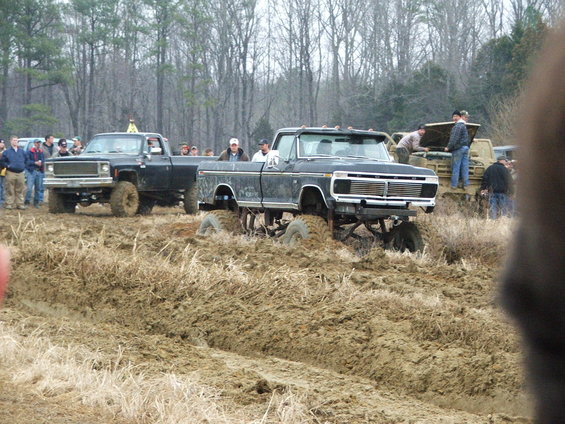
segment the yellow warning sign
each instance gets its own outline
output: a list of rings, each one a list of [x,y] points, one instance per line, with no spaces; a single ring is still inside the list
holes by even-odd
[[[135,121],[132,119],[130,119],[127,131],[129,133],[135,133],[139,132],[135,124]]]

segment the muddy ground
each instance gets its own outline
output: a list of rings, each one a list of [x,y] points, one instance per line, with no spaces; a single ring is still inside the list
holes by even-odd
[[[23,337],[39,334],[57,346],[79,346],[101,353],[99,368],[107,366],[119,351],[122,363],[133,364],[138,372],[148,376],[167,374],[198,376],[198,381],[220,394],[217,403],[234,422],[389,423],[528,423],[532,406],[525,392],[521,366],[522,357],[517,335],[496,304],[496,283],[500,264],[469,263],[464,260],[449,264],[409,255],[391,255],[376,247],[361,256],[353,248],[336,244],[322,248],[314,245],[291,249],[267,239],[218,235],[206,238],[195,234],[201,217],[184,216],[179,209],[156,209],[150,217],[112,218],[107,208],[93,205],[72,215],[49,215],[45,209],[3,213],[0,239],[12,252],[12,276],[0,323]],[[19,382],[12,370],[2,366],[0,373],[0,423],[60,423],[153,422],[150,417],[132,417],[82,402],[79,398],[38,390],[38,381]],[[293,420],[270,410],[274,397],[291,393],[301,402],[305,412]]]

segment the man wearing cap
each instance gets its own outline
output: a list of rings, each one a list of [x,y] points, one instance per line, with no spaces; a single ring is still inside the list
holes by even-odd
[[[511,211],[509,197],[513,191],[513,181],[510,173],[506,166],[507,158],[504,156],[499,156],[496,162],[487,168],[483,176],[481,187],[481,194],[484,196],[489,196],[489,217],[496,220],[498,216],[511,216]]]
[[[190,149],[188,145],[189,144],[183,143],[180,147],[180,155],[183,156],[190,156]]]
[[[2,166],[0,168],[0,206],[2,206],[4,202],[4,185],[6,172],[6,168]],[[0,139],[0,162],[3,153],[6,149],[5,141],[2,139]]]
[[[260,150],[254,154],[251,161],[254,162],[266,162],[268,154],[270,151],[269,143],[267,139],[261,139],[258,144]]]
[[[248,156],[239,145],[239,140],[236,138],[231,138],[229,142],[229,148],[221,153],[218,159],[220,161],[230,161],[234,162],[239,161],[250,161]]]
[[[26,166],[26,155],[23,149],[18,146],[18,137],[11,135],[10,140],[11,147],[7,149],[2,155],[1,161],[3,166],[7,168],[5,182],[5,209],[12,209],[15,207],[19,209],[25,209],[24,198],[26,188],[24,171]]]
[[[452,153],[452,165],[451,188],[457,188],[460,177],[463,181],[463,188],[467,187],[469,184],[469,135],[465,124],[469,117],[468,112],[455,110],[452,115],[452,119],[456,122],[451,131],[449,141],[447,146],[444,150]]]
[[[78,155],[82,152],[84,148],[82,145],[82,144],[80,136],[77,136],[72,139],[73,143],[73,145],[70,150],[71,154],[74,155]]]
[[[197,147],[198,146],[192,146],[190,150],[190,155],[193,156],[197,156],[199,155],[199,151]]]
[[[40,206],[43,201],[44,195],[44,187],[43,183],[44,177],[44,170],[45,158],[44,153],[41,147],[41,140],[36,139],[32,148],[27,152],[26,165],[26,182],[27,188],[24,205],[29,205],[33,194],[33,206],[37,208]]]
[[[403,137],[399,142],[396,148],[396,151],[398,158],[399,163],[408,164],[409,162],[409,156],[412,152],[417,151],[421,151],[428,152],[429,148],[420,146],[420,142],[421,138],[426,132],[425,125],[421,124],[416,131],[410,133]]]
[[[59,157],[64,157],[73,156],[67,148],[67,143],[65,139],[60,139],[58,142],[58,151],[54,153],[52,157],[54,158]]]

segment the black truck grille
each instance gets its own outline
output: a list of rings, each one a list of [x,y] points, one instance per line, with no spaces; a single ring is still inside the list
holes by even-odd
[[[84,162],[54,162],[54,173],[55,177],[87,177],[98,176],[98,162]]]

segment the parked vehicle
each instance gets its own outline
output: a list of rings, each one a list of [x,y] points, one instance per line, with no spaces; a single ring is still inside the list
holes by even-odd
[[[198,171],[198,197],[201,209],[211,211],[203,220],[199,232],[204,233],[217,230],[240,231],[263,231],[272,236],[281,238],[284,243],[293,244],[299,239],[308,238],[322,241],[333,236],[342,239],[352,236],[357,228],[363,225],[387,246],[414,251],[423,249],[423,240],[416,225],[409,219],[416,216],[418,207],[428,213],[433,211],[439,178],[429,169],[394,163],[387,150],[388,135],[379,132],[320,128],[286,128],[278,131],[272,144],[273,148],[265,163],[251,162],[201,162]],[[256,217],[263,214],[263,222],[259,229],[255,229]],[[293,220],[285,219],[285,214],[294,216]]]
[[[496,157],[501,156],[501,155],[506,156],[507,159],[513,161],[517,159],[516,156],[517,146],[515,145],[506,145],[502,146],[498,146],[494,147],[494,150]]]
[[[433,170],[439,176],[439,194],[455,197],[464,197],[470,199],[476,199],[479,192],[483,174],[488,167],[497,160],[490,139],[474,138],[481,125],[470,123],[466,124],[469,134],[470,143],[469,158],[469,179],[470,185],[465,189],[461,187],[451,188],[451,153],[443,151],[448,143],[453,122],[426,124],[426,133],[421,137],[420,146],[429,148],[430,152],[415,152],[410,155],[409,164]],[[409,133],[403,132],[392,133],[393,142],[398,143],[402,137]]]
[[[87,206],[93,203],[109,203],[113,214],[117,216],[132,216],[136,214],[149,214],[154,206],[175,206],[182,202],[186,213],[196,213],[198,209],[196,198],[196,171],[200,162],[215,159],[211,157],[184,157],[172,155],[168,143],[164,137],[155,133],[103,133],[93,137],[81,155],[47,160],[44,184],[49,190],[49,212],[54,213],[73,213],[77,204]]]

